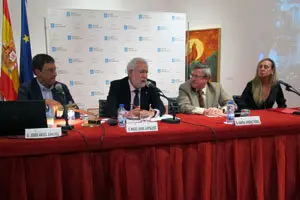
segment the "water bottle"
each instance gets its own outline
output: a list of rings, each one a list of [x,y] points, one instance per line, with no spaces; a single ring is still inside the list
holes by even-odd
[[[50,128],[54,125],[54,121],[55,115],[53,108],[50,106],[47,108],[46,115],[48,128]]]
[[[68,110],[68,120],[75,120],[75,112],[72,110]]]
[[[125,127],[126,121],[126,111],[124,107],[124,104],[120,104],[119,106],[118,113],[118,126],[121,127]]]
[[[227,106],[226,119],[226,124],[234,124],[234,116],[235,104],[234,106],[233,101],[228,101],[227,105],[226,108]]]

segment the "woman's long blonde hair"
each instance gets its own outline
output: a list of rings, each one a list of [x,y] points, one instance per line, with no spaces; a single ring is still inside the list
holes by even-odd
[[[264,98],[263,94],[262,83],[260,78],[258,75],[259,67],[262,62],[266,61],[270,61],[272,64],[271,68],[273,71],[273,72],[269,77],[269,83],[270,87],[271,87],[277,83],[277,75],[275,62],[271,59],[269,58],[265,58],[260,61],[259,62],[256,69],[256,75],[252,81],[252,88],[253,98],[256,104],[259,105],[263,104],[264,102]]]

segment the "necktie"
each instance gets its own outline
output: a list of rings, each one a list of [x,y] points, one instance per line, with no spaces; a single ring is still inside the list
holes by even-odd
[[[139,90],[137,89],[134,90],[135,94],[135,95],[133,103],[134,107],[136,107],[140,106],[139,94]]]
[[[204,92],[201,90],[197,93],[199,93],[199,106],[203,108],[205,107],[204,99],[203,96]]]

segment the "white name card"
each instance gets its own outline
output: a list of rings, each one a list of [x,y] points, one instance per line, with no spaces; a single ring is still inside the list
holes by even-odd
[[[237,126],[252,125],[260,125],[261,123],[260,117],[258,116],[250,116],[246,117],[236,117],[235,120],[235,125]]]
[[[29,129],[25,129],[25,138],[28,139],[34,139],[49,138],[58,137],[62,136],[61,128],[60,127],[58,128],[41,128]]]
[[[156,122],[144,121],[146,122],[132,123],[127,123],[126,126],[126,131],[129,132],[143,132],[158,131],[158,123]]]

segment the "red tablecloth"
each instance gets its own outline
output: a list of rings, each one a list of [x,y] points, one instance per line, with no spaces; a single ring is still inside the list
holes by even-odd
[[[179,115],[182,123],[174,125],[159,123],[159,132],[135,133],[129,133],[118,127],[111,127],[106,124],[101,127],[88,128],[79,126],[67,136],[59,138],[35,140],[0,138],[0,199],[63,199],[144,200],[153,200],[236,199],[271,199],[300,199],[300,156],[300,116],[285,114],[266,110],[264,111],[252,111],[251,115],[260,115],[262,125],[257,125],[240,127],[224,124],[225,118],[211,118],[194,115]]]

